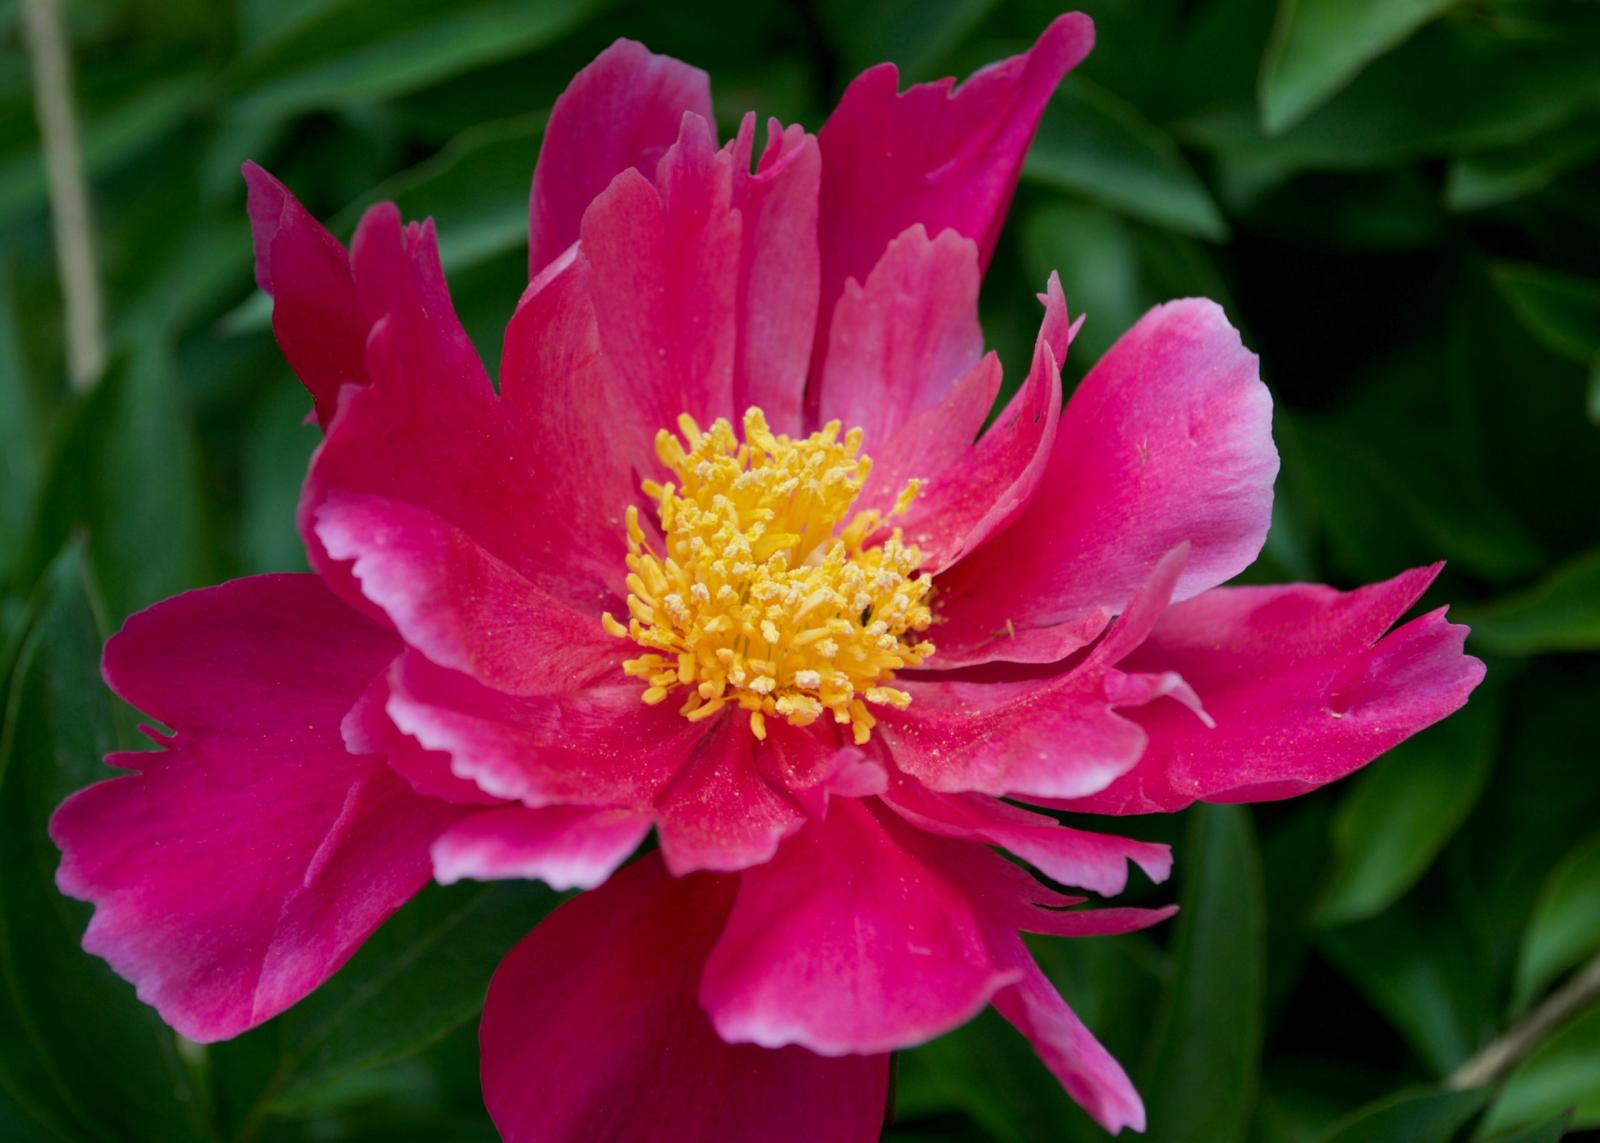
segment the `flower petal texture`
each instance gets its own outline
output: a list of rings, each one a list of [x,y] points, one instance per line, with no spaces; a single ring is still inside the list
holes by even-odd
[[[510,953],[490,985],[480,1037],[485,1098],[497,1128],[509,1143],[635,1138],[665,1141],[740,1140],[865,1142],[878,1138],[887,1102],[888,1056],[824,1058],[794,1046],[776,1051],[721,1040],[695,1001],[695,987],[711,943],[737,892],[734,879],[702,873],[674,880],[655,856],[637,861],[598,890],[565,904]]]
[[[448,805],[419,797],[377,758],[350,754],[340,738],[340,718],[395,651],[393,638],[343,607],[314,577],[282,575],[245,580],[176,597],[135,616],[105,650],[106,679],[123,698],[175,730],[171,736],[155,734],[160,752],[115,754],[108,761],[138,772],[94,785],[70,797],[52,818],[51,834],[64,853],[57,879],[63,891],[96,904],[84,946],[109,961],[169,1023],[193,1040],[221,1040],[260,1023],[301,998],[337,970],[369,933],[425,883],[431,873],[427,847],[456,813]]]
[[[819,132],[749,114],[719,139],[706,73],[621,39],[580,72],[552,108],[529,195],[529,282],[514,299],[494,379],[455,314],[432,221],[406,223],[391,203],[368,209],[346,248],[260,167],[245,167],[258,283],[273,298],[273,330],[325,433],[303,485],[297,520],[314,575],[258,577],[186,594],[135,616],[106,648],[106,681],[155,722],[156,752],[110,756],[133,772],[73,794],[53,818],[63,891],[96,904],[85,941],[187,1037],[219,1040],[261,1023],[325,980],[423,882],[525,878],[580,891],[511,951],[490,984],[480,1032],[483,1094],[507,1140],[872,1140],[884,1125],[891,1052],[924,1043],[994,1006],[1105,1130],[1144,1129],[1144,1107],[1126,1074],[1033,960],[1022,934],[1088,939],[1162,923],[1173,909],[1107,906],[1134,878],[1167,879],[1171,850],[1055,813],[1126,815],[1294,796],[1344,776],[1462,705],[1484,674],[1440,609],[1406,621],[1438,568],[1345,592],[1317,585],[1230,587],[1265,542],[1278,463],[1261,365],[1217,303],[1191,297],[1154,307],[1110,348],[1064,401],[1063,375],[1079,324],[1056,274],[1039,283],[1040,327],[1009,388],[978,318],[979,290],[1033,133],[1057,83],[1091,48],[1093,25],[1072,13],[1052,21],[1029,51],[972,75],[902,90],[892,64],[863,73]]]

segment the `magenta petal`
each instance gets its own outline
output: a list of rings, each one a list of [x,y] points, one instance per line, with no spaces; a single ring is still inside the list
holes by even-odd
[[[939,404],[983,354],[983,336],[977,318],[978,254],[973,241],[949,229],[932,238],[920,223],[894,238],[863,282],[847,281],[833,313],[826,360],[817,397],[819,421],[840,420],[847,427],[863,428],[865,451],[875,455],[879,444],[888,442],[913,415]]]
[[[1352,772],[1407,737],[1458,709],[1485,674],[1482,663],[1462,652],[1466,628],[1445,622],[1442,609],[1413,620],[1385,636],[1384,632],[1419,598],[1439,568],[1415,569],[1391,580],[1347,593],[1317,585],[1217,589],[1171,608],[1125,666],[1176,670],[1197,691],[1216,727],[1210,730],[1173,704],[1154,704],[1136,714],[1151,742],[1140,764],[1098,794],[1069,804],[1071,809],[1102,813],[1171,812],[1198,800],[1229,802],[1271,800],[1298,795]]]
[[[312,576],[276,575],[243,580],[179,596],[135,615],[105,649],[105,677],[119,695],[176,731],[159,752],[113,755],[108,761],[140,772],[92,786],[68,798],[52,820],[51,834],[64,853],[57,880],[63,892],[96,904],[84,947],[106,958],[171,1025],[194,1040],[230,1038],[288,1007],[331,975],[369,934],[428,879],[428,845],[458,812],[446,804],[417,796],[377,758],[347,753],[340,735],[341,718],[398,649],[394,637],[350,612]]]
[[[738,356],[736,360],[732,412],[738,413],[752,405],[762,407],[774,432],[794,434],[800,430],[803,398],[816,322],[820,275],[817,218],[821,163],[816,139],[797,126],[786,128],[769,119],[767,141],[753,174],[749,173],[754,137],[754,113],[746,116],[731,149],[734,165],[733,202],[743,219],[738,302]]]
[[[712,113],[709,79],[705,72],[669,57],[654,54],[637,42],[620,38],[576,74],[552,108],[541,145],[530,197],[529,274],[534,276],[578,239],[582,214],[618,173],[633,168],[651,177],[663,152],[676,140],[684,113],[691,112],[710,122]]]
[[[401,732],[393,723],[386,711],[390,691],[386,672],[376,676],[342,720],[341,730],[346,749],[355,754],[378,754],[419,794],[449,802],[473,805],[501,805],[503,800],[485,792],[477,784],[456,776],[451,770],[449,754],[425,749],[412,737]]]
[[[332,558],[353,561],[352,570],[367,598],[383,608],[407,642],[441,665],[460,670],[497,689],[516,695],[570,689],[616,668],[615,641],[604,632],[596,616],[583,614],[552,598],[442,518],[424,509],[381,497],[333,494],[317,511],[317,533]]]
[[[659,161],[655,185],[635,170],[624,171],[593,202],[583,218],[580,254],[588,263],[600,341],[623,386],[614,399],[637,405],[645,423],[668,428],[685,411],[704,423],[731,413],[741,252],[741,216],[732,206],[732,152],[718,149],[710,124],[697,116],[685,114],[678,140]]]
[[[862,802],[837,799],[826,816],[787,841],[772,861],[744,872],[728,923],[706,966],[700,996],[719,1033],[728,1041],[774,1047],[797,1044],[827,1055],[882,1052],[921,1043],[973,1017],[997,990],[1017,976],[992,964],[984,939],[981,916],[959,887],[899,842]]]
[[[1059,883],[1085,889],[1107,896],[1121,893],[1126,886],[1128,861],[1136,864],[1154,881],[1164,881],[1170,873],[1172,860],[1169,846],[1069,828],[1046,816],[1024,810],[988,796],[969,794],[942,794],[925,789],[918,782],[901,779],[890,790],[885,801],[911,823],[931,833],[977,841],[1004,848]]]
[[[1109,1132],[1116,1134],[1126,1127],[1138,1131],[1145,1130],[1145,1113],[1141,1099],[1123,1069],[1070,1009],[1015,935],[1005,934],[996,940],[1003,960],[1021,974],[1021,980],[1001,990],[994,999],[994,1007],[1029,1039],[1039,1056],[1072,1098]]]
[[[828,1060],[795,1047],[776,1051],[722,1042],[694,999],[703,962],[729,910],[735,880],[703,874],[674,880],[652,854],[617,873],[603,887],[566,903],[535,929],[504,961],[489,988],[480,1033],[484,1097],[496,1126],[507,1143],[579,1143],[623,1139],[670,1143],[759,1140],[765,1143],[870,1143],[881,1131],[887,1099],[888,1059],[883,1055]]]
[[[257,285],[273,299],[273,329],[283,354],[314,400],[317,419],[325,430],[333,417],[341,388],[348,384],[361,385],[367,382],[364,352],[370,325],[357,300],[348,256],[343,246],[323,228],[280,182],[256,164],[246,162],[243,167],[255,252]]]
[[[1062,391],[1060,368],[1077,325],[1070,324],[1058,277],[1052,274],[1043,300],[1045,311],[1028,378],[983,436],[942,466],[936,451],[923,453],[928,483],[910,507],[903,524],[905,535],[923,551],[926,567],[937,570],[948,567],[1009,523],[1030,499],[1045,469],[1058,428]],[[983,661],[992,655],[985,647],[1003,635],[1015,641],[1016,632],[963,628],[959,608],[941,580],[943,622],[936,632],[939,660],[944,666]],[[902,456],[917,456],[901,439],[918,426],[913,420],[890,443],[891,466],[902,466]],[[938,414],[944,406],[929,411]]]
[[[532,809],[516,806],[483,811],[458,822],[437,839],[431,848],[435,878],[446,885],[462,879],[490,880],[518,878],[542,880],[555,890],[590,889],[602,883],[637,847],[651,827],[649,815],[625,810],[571,806]]]
[[[1056,18],[1029,52],[985,67],[957,88],[951,78],[898,91],[899,73],[892,63],[875,66],[854,79],[818,136],[823,158],[820,227],[822,246],[822,304],[816,362],[820,362],[833,306],[849,277],[862,281],[893,238],[919,222],[932,234],[950,228],[978,243],[981,263],[988,263],[1039,118],[1058,83],[1091,50],[1093,25],[1085,15],[1074,13]]]
[[[622,400],[619,377],[602,351],[591,291],[589,267],[574,247],[551,264],[529,285],[505,331],[501,370],[501,395],[533,487],[537,487],[539,512],[561,526],[545,528],[531,538],[541,548],[540,565],[564,566],[575,583],[583,576],[623,597],[626,551],[623,512],[640,495],[636,466],[653,464],[653,436],[662,426],[651,421],[634,401]]]
[[[1119,611],[1165,553],[1186,540],[1191,546],[1174,598],[1185,599],[1236,575],[1255,558],[1266,535],[1278,462],[1270,435],[1271,399],[1258,377],[1256,356],[1245,349],[1218,306],[1206,300],[1185,300],[1155,308],[1113,346],[1080,385],[1063,413],[1049,462],[1033,496],[1012,523],[940,578],[949,626],[965,638],[1000,631],[1095,630],[1108,614]],[[995,639],[992,657],[1032,660],[1028,644]]]
[[[392,207],[374,207],[362,221],[354,245],[357,289],[364,305],[377,317],[366,351],[372,385],[347,394],[321,448],[314,457],[300,503],[299,520],[313,565],[350,604],[381,615],[362,593],[348,566],[329,556],[315,532],[318,511],[331,495],[375,495],[431,512],[547,592],[586,611],[612,604],[558,503],[553,511],[557,524],[543,510],[543,483],[513,420],[502,405],[450,307],[431,226],[403,227]]]
[[[648,807],[691,755],[708,728],[682,718],[672,704],[645,705],[632,679],[559,694],[516,697],[488,688],[459,673],[440,668],[414,652],[406,652],[391,671],[387,712],[401,730],[417,739],[425,748],[450,755],[452,772],[496,796],[534,806],[561,804]]]
[[[725,715],[686,766],[656,800],[656,815],[662,855],[673,876],[699,871],[731,872],[767,861],[776,852],[780,841],[800,828],[806,818],[798,805],[765,781],[756,761],[758,746],[745,718]]]
[[[1108,686],[1120,673],[1089,664],[1042,679],[982,681],[933,677],[902,679],[899,685],[913,697],[908,710],[883,713],[878,730],[900,768],[934,790],[1028,797],[1076,797],[1099,791],[1136,764],[1145,748],[1146,733],[1117,708],[1147,700],[1125,697]]]

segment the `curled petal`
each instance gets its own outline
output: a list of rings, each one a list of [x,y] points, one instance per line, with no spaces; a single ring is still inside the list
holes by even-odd
[[[555,890],[590,889],[602,883],[637,847],[651,826],[648,815],[617,809],[565,806],[534,809],[514,806],[483,811],[457,822],[434,842],[431,852],[436,879],[446,885],[462,879],[489,880],[516,878],[542,880]]]
[[[1457,710],[1484,675],[1484,664],[1462,652],[1466,628],[1446,622],[1440,609],[1383,634],[1418,599],[1439,570],[1434,565],[1347,593],[1319,585],[1217,589],[1171,608],[1125,665],[1176,669],[1201,697],[1215,728],[1209,728],[1168,704],[1155,704],[1135,714],[1151,741],[1139,764],[1098,794],[1069,804],[1068,808],[1097,813],[1173,812],[1198,800],[1225,802],[1270,800],[1298,795],[1352,772],[1405,738]]]

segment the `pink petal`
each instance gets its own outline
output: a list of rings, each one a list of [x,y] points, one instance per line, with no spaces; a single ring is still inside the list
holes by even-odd
[[[729,910],[735,880],[703,874],[674,880],[653,854],[620,871],[601,888],[564,904],[506,957],[489,988],[480,1034],[484,1098],[495,1124],[508,1143],[588,1143],[592,1140],[635,1139],[664,1143],[757,1139],[774,1143],[866,1143],[879,1137],[887,1103],[888,1061],[886,1055],[825,1059],[795,1047],[776,1051],[722,1042],[694,999],[703,962]]]
[[[636,170],[623,171],[593,202],[583,218],[580,256],[587,260],[601,344],[622,385],[613,400],[637,405],[644,422],[667,428],[685,411],[704,424],[732,412],[742,218],[732,207],[733,162],[730,151],[719,151],[711,128],[701,117],[685,114],[678,140],[660,160],[654,185]]]
[[[333,559],[348,560],[365,596],[384,610],[407,642],[439,664],[467,673],[485,684],[515,695],[573,689],[617,669],[617,647],[594,616],[582,614],[548,595],[452,525],[427,510],[382,497],[334,493],[318,508],[316,532]]]
[[[625,507],[640,498],[638,471],[654,468],[653,438],[662,426],[650,420],[636,402],[622,399],[621,381],[602,351],[591,292],[589,267],[574,248],[556,259],[530,284],[505,331],[501,369],[501,395],[543,516],[561,523],[533,539],[543,547],[542,564],[566,563],[570,577],[608,586],[618,599],[625,596]]]
[[[1149,668],[1156,665],[1179,672],[1201,697],[1216,727],[1210,730],[1171,704],[1154,704],[1136,715],[1151,741],[1139,764],[1098,794],[1069,804],[1071,809],[1102,813],[1172,812],[1198,800],[1229,802],[1271,800],[1298,795],[1352,772],[1402,740],[1460,708],[1485,673],[1482,663],[1461,653],[1467,629],[1446,622],[1440,609],[1383,634],[1420,596],[1437,573],[1437,564],[1347,593],[1318,585],[1216,589],[1170,609],[1125,666]]]
[[[671,702],[648,707],[635,680],[627,679],[561,694],[515,697],[490,689],[459,673],[439,668],[414,652],[406,652],[391,671],[387,712],[397,726],[430,750],[448,753],[454,775],[474,782],[489,794],[535,806],[564,804],[650,807],[667,781],[684,766],[709,728],[683,718]]]
[[[797,1044],[826,1055],[881,1052],[918,1044],[969,1019],[1016,974],[996,968],[984,943],[981,918],[959,888],[901,842],[912,831],[900,823],[880,821],[864,802],[839,800],[824,821],[812,823],[783,846],[773,860],[743,873],[736,903],[706,967],[699,996],[724,1040],[772,1048]]]
[[[503,800],[486,793],[474,783],[458,777],[451,772],[449,756],[441,752],[425,750],[414,738],[401,732],[385,712],[390,694],[386,672],[375,676],[341,722],[341,733],[346,749],[353,754],[376,754],[384,756],[390,767],[419,794],[453,803],[501,805]]]
[[[746,116],[730,149],[733,160],[733,206],[741,212],[743,233],[740,260],[738,303],[738,356],[735,363],[732,412],[737,413],[752,405],[762,407],[774,432],[795,434],[800,430],[803,398],[815,327],[820,275],[817,217],[821,164],[817,141],[797,125],[784,129],[776,119],[769,120],[767,141],[754,174],[749,174],[755,121],[753,113]]]
[[[1046,310],[1028,377],[993,424],[972,446],[970,435],[961,450],[942,464],[938,449],[925,447],[918,416],[906,425],[890,444],[888,470],[906,469],[906,476],[924,444],[922,474],[930,478],[903,519],[903,533],[924,552],[924,566],[934,571],[947,568],[1011,521],[1028,501],[1043,474],[1057,430],[1061,403],[1060,366],[1077,325],[1069,323],[1059,281],[1053,273],[1043,300]],[[984,632],[975,649],[971,636],[942,623],[935,636],[939,663],[947,666],[985,659],[990,633]],[[960,397],[960,387],[945,404],[928,411],[937,418]],[[954,415],[966,422],[968,409],[962,409]],[[987,405],[978,416],[978,425],[988,413]]]
[[[1109,1132],[1117,1135],[1125,1126],[1139,1132],[1145,1129],[1145,1114],[1141,1099],[1123,1069],[1071,1010],[1014,934],[1004,934],[996,938],[997,954],[1022,975],[1020,981],[1001,990],[994,998],[995,1008],[1027,1037],[1040,1057],[1072,1098]]]
[[[381,615],[363,596],[347,565],[329,556],[315,530],[318,511],[334,494],[379,496],[431,512],[551,595],[593,614],[615,602],[584,561],[559,503],[546,515],[540,474],[450,307],[431,226],[403,228],[392,207],[376,207],[364,217],[353,245],[357,291],[375,322],[366,353],[372,385],[348,393],[313,462],[301,499],[299,517],[313,565],[350,604]]]
[[[84,940],[185,1036],[206,1042],[231,1037],[291,1005],[336,971],[366,937],[428,879],[427,846],[458,812],[444,803],[418,797],[377,758],[348,754],[340,738],[340,720],[398,648],[392,636],[350,612],[312,576],[277,575],[246,579],[180,596],[133,616],[106,648],[104,675],[119,695],[176,731],[156,753],[113,754],[107,761],[140,772],[92,786],[68,798],[51,821],[51,834],[64,853],[57,880],[62,891],[97,906]]]
[[[1109,686],[1120,673],[1091,665],[1038,678],[979,681],[941,677],[903,678],[898,684],[913,698],[907,711],[884,712],[877,729],[899,767],[933,790],[951,792],[973,791],[997,796],[1078,797],[1102,789],[1139,762],[1147,738],[1140,726],[1118,711],[1125,698]]]
[[[1028,53],[986,67],[953,91],[951,78],[898,91],[899,74],[892,63],[873,67],[854,80],[818,136],[823,158],[820,222],[822,249],[822,304],[815,364],[821,361],[833,307],[848,277],[863,281],[892,238],[919,222],[933,235],[950,227],[978,244],[981,264],[988,263],[1040,115],[1061,78],[1087,54],[1093,42],[1092,22],[1076,12],[1056,18]]]
[[[909,822],[928,832],[996,845],[1027,861],[1056,882],[1109,896],[1119,894],[1126,886],[1128,861],[1134,862],[1154,881],[1165,881],[1171,870],[1171,852],[1167,846],[1069,828],[1044,815],[1033,813],[984,795],[966,794],[941,794],[922,787],[920,783],[902,778],[892,786],[885,801]]]
[[[780,841],[800,828],[806,818],[797,804],[764,780],[757,766],[758,744],[745,718],[726,715],[698,748],[695,755],[657,799],[656,812],[662,856],[674,877],[701,870],[729,872],[765,862],[776,853]]]
[[[257,283],[273,300],[273,328],[282,352],[314,400],[317,419],[325,430],[333,417],[342,386],[367,383],[364,352],[370,324],[357,301],[348,256],[343,246],[326,231],[280,182],[256,164],[248,162],[243,166],[255,253]]]
[[[919,223],[892,240],[864,282],[847,281],[834,311],[819,392],[819,422],[835,419],[864,430],[864,450],[874,455],[879,444],[888,442],[916,414],[940,404],[983,354],[983,336],[977,317],[978,255],[975,243],[950,229],[932,239]]]
[[[1079,386],[1063,414],[1047,467],[1033,497],[1009,525],[940,578],[945,643],[975,648],[993,658],[1029,661],[1070,653],[1078,639],[1096,632],[1110,614],[1120,610],[1163,555],[1185,540],[1192,545],[1175,597],[1186,599],[1233,576],[1254,561],[1266,534],[1278,461],[1270,436],[1271,399],[1259,379],[1255,355],[1244,349],[1219,307],[1206,300],[1185,300],[1155,308],[1113,346]],[[1052,640],[1048,629],[1058,627],[1065,637]]]
[[[445,885],[464,879],[488,880],[518,878],[542,880],[555,890],[590,889],[602,883],[635,850],[650,828],[649,816],[626,810],[572,806],[531,809],[518,806],[487,810],[456,823],[435,841],[431,849],[435,878]]]
[[[529,274],[534,276],[578,239],[581,217],[591,202],[623,171],[631,168],[651,177],[663,152],[676,140],[684,113],[691,112],[710,122],[713,113],[707,73],[668,57],[656,55],[634,40],[618,39],[574,77],[552,108],[535,168],[530,203]]]

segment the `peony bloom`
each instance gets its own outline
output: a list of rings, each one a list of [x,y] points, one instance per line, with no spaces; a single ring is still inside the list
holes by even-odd
[[[1087,907],[995,852],[1003,848],[1057,885],[1115,896],[1133,864],[1158,881],[1170,870],[1167,847],[1075,829],[1015,803],[1112,815],[1294,796],[1345,775],[1460,706],[1483,673],[1439,611],[1398,626],[1438,570],[1422,568],[1349,593],[1318,586],[1219,588],[1255,558],[1267,530],[1277,461],[1258,365],[1214,303],[1184,300],[1153,309],[1103,357],[1063,407],[1060,367],[1076,328],[1053,278],[1027,377],[986,430],[1002,373],[977,324],[976,294],[1037,119],[1056,84],[1090,49],[1090,21],[1064,15],[1028,51],[969,79],[899,90],[890,65],[862,74],[817,136],[772,122],[757,158],[753,115],[719,146],[705,73],[620,40],[578,75],[553,110],[532,185],[529,284],[508,323],[498,390],[454,318],[430,223],[404,225],[391,205],[370,210],[346,251],[266,172],[246,168],[260,286],[274,297],[274,330],[326,433],[306,480],[298,518],[315,574],[260,576],[186,594],[134,616],[105,649],[105,678],[120,695],[167,726],[156,751],[108,759],[135,772],[79,791],[54,816],[62,890],[98,906],[84,940],[187,1037],[216,1041],[268,1019],[320,984],[425,881],[522,877],[584,889],[510,953],[489,988],[481,1035],[485,1100],[507,1139],[872,1139],[883,1121],[890,1051],[927,1041],[993,1004],[1107,1130],[1144,1126],[1139,1095],[1029,957],[1020,933],[1090,936],[1149,926],[1171,911]],[[653,830],[657,847],[618,871]]]

